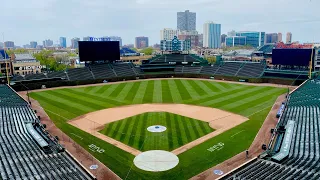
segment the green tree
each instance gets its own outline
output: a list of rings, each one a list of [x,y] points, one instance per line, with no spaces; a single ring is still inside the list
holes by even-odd
[[[53,55],[53,51],[44,50],[38,53],[34,54],[34,57],[38,60],[39,60],[41,65],[45,65],[46,66],[46,70],[54,71],[58,71],[65,70],[67,67],[66,62],[69,61],[68,57],[69,57],[68,55],[64,55],[55,57]]]
[[[216,56],[208,56],[204,58],[208,61],[208,62],[214,64],[212,63],[216,63]]]
[[[153,48],[149,47],[146,48],[141,50],[140,53],[144,53],[146,55],[152,55],[152,54],[154,50]]]
[[[6,50],[7,54],[10,56],[14,54],[20,54],[27,53],[29,52],[25,49],[16,49],[14,50]]]
[[[129,48],[134,51],[139,52],[137,48]]]

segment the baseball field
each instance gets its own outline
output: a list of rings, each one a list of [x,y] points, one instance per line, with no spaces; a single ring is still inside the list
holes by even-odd
[[[147,80],[83,87],[65,88],[35,92],[29,94],[40,103],[56,126],[108,167],[122,179],[188,179],[225,160],[247,149],[252,142],[278,96],[285,93],[288,89],[268,86],[259,86],[202,80],[170,79],[166,80]],[[160,172],[150,172],[139,169],[133,163],[135,155],[148,150],[163,150],[175,152],[179,159],[179,164],[171,170]],[[168,129],[164,132],[153,134],[148,132],[146,128],[153,125],[162,125]]]

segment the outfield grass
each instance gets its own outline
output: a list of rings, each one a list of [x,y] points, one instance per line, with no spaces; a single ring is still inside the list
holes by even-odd
[[[156,150],[164,150],[171,151],[214,131],[209,125],[209,123],[179,115],[166,112],[150,112],[127,118],[122,120],[107,124],[104,129],[99,132],[141,151]],[[148,126],[161,125],[167,127],[166,131],[159,133],[154,133],[147,131]]]
[[[153,80],[133,82],[81,88],[69,88],[31,93],[30,96],[37,100],[46,111],[55,124],[78,143],[90,152],[88,145],[93,144],[105,150],[105,153],[100,154],[96,152],[91,152],[94,156],[106,165],[123,179],[187,179],[243,151],[249,147],[265,119],[275,100],[279,95],[285,93],[287,89],[281,88],[258,86],[250,86],[237,84],[197,80]],[[213,138],[183,153],[178,156],[180,161],[177,167],[169,171],[161,173],[155,173],[147,172],[137,169],[132,163],[134,156],[116,147],[90,135],[68,124],[67,121],[78,116],[101,109],[131,104],[140,104],[142,103],[178,103],[199,105],[217,108],[239,114],[248,117],[248,121]],[[224,143],[223,150],[211,152],[207,149],[221,142]],[[85,137],[82,140],[76,136]]]

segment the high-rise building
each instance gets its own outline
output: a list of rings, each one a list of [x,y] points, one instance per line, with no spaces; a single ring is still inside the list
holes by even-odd
[[[80,47],[79,46],[78,41],[80,41],[80,38],[79,38],[75,37],[77,38],[72,38],[71,41],[71,47],[72,49],[76,49]]]
[[[229,37],[233,36],[236,36],[236,32],[237,31],[233,30],[229,32],[228,31],[227,36],[231,36]]]
[[[286,43],[292,43],[292,33],[290,32],[289,31],[286,35]]]
[[[27,44],[23,45],[24,50],[25,49],[27,49],[31,48],[30,44]]]
[[[178,37],[179,33],[179,30],[176,30],[168,28],[164,28],[164,29],[160,31],[160,40],[171,40],[175,37],[173,36],[176,36]]]
[[[203,34],[200,34],[198,35],[199,39],[199,47],[203,47]]]
[[[30,44],[30,48],[31,48],[35,49],[37,46],[38,45],[36,41],[31,41]]]
[[[140,49],[145,48],[149,46],[149,42],[148,37],[140,36],[142,37],[136,37],[135,40],[135,48]]]
[[[179,30],[178,33],[180,35],[198,35],[198,31],[195,30],[189,31],[184,30],[184,31]]]
[[[161,40],[160,45],[161,52],[162,51],[171,51],[176,52],[183,51],[187,51],[191,50],[191,42],[188,40],[179,40],[177,36],[173,36],[175,37],[171,40]]]
[[[52,47],[53,45],[53,41],[49,39],[48,40],[44,40],[43,42],[43,46],[46,47]]]
[[[129,48],[134,48],[134,44],[127,44],[122,47]]]
[[[278,42],[282,42],[282,33],[279,32],[278,35]]]
[[[191,42],[191,46],[192,48],[200,46],[199,45],[199,35],[197,31],[193,30],[191,31],[179,31],[178,34],[179,32],[178,39],[181,40],[189,40]]]
[[[222,47],[221,46],[221,24],[217,24],[212,22],[208,22],[204,24],[203,33],[203,47],[212,48],[214,49]]]
[[[186,12],[177,12],[177,29],[180,30],[184,30],[189,31],[196,30],[196,13],[192,12],[191,12],[188,10],[184,11]]]
[[[15,46],[13,41],[5,41],[4,44],[4,48],[9,49],[14,49]]]
[[[227,47],[242,46],[246,45],[246,37],[244,36],[233,36],[229,37],[229,36],[225,38],[226,45]]]
[[[60,47],[65,48],[67,47],[66,37],[60,37],[59,39],[59,43]]]
[[[224,44],[225,44],[225,40],[227,36],[226,34],[222,34],[221,37],[221,43]]]
[[[266,43],[274,43],[278,42],[278,34],[276,33],[269,33],[267,34],[266,35]]]
[[[122,38],[117,36],[105,36],[102,38],[109,38],[111,42],[112,41],[119,41],[119,46],[122,47]]]
[[[236,32],[236,36],[242,36],[246,37],[246,45],[251,45],[249,46],[256,47],[263,46],[265,43],[265,32],[248,31],[244,31],[242,32]]]

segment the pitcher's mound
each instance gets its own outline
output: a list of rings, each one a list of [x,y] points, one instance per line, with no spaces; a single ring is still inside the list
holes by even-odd
[[[162,132],[166,131],[167,128],[165,126],[157,125],[153,125],[155,126],[151,126],[146,129],[150,132]]]
[[[134,158],[134,162],[135,166],[142,170],[156,172],[162,171],[166,171],[171,169],[175,167],[179,162],[179,158],[174,154],[170,152],[161,150],[153,150],[151,151],[147,151],[140,154]]]

